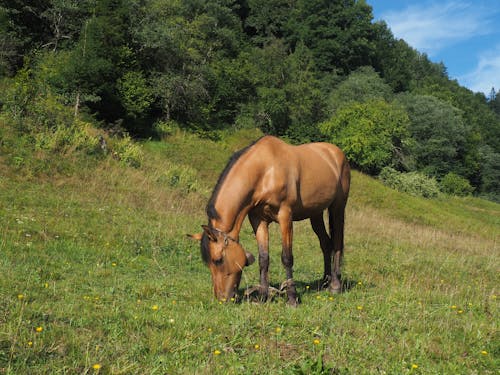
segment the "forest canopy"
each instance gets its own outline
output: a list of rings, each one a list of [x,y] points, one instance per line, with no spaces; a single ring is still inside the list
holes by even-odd
[[[472,92],[449,78],[443,64],[434,62],[395,36],[383,21],[374,21],[371,5],[361,0],[0,0],[0,109],[3,120],[21,134],[30,134],[36,144],[36,133],[79,134],[84,122],[108,131],[118,128],[135,137],[156,137],[178,128],[215,138],[221,130],[258,126],[264,133],[287,137],[292,142],[328,140],[343,147],[354,166],[375,176],[386,166],[402,172],[419,172],[444,183],[452,194],[454,183],[462,189],[495,200],[500,200],[500,95],[494,88],[489,96]],[[36,147],[47,147],[46,143],[38,142]]]

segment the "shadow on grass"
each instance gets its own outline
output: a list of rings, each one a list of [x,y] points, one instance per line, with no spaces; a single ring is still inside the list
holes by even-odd
[[[239,295],[244,297],[239,298],[237,302],[253,302],[257,303],[272,302],[277,302],[282,299],[286,299],[286,289],[285,282],[281,283],[283,284],[271,283],[269,290],[268,299],[263,300],[259,294],[258,286],[248,287],[239,291]],[[295,281],[295,283],[299,304],[303,295],[320,292],[329,289],[322,279],[319,279],[308,282],[304,281]],[[362,285],[358,280],[350,279],[342,279],[342,292],[339,294],[345,294],[357,288],[373,287],[376,285]]]

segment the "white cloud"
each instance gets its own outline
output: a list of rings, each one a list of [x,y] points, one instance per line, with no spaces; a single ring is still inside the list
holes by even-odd
[[[479,56],[479,60],[475,69],[471,72],[459,78],[459,81],[467,87],[469,87],[472,91],[485,93],[488,96],[493,86],[497,92],[500,88],[500,45],[498,45],[493,49],[488,51]]]
[[[468,1],[458,0],[439,1],[439,2],[414,5],[400,11],[389,11],[381,16],[386,21],[396,37],[404,39],[409,45],[422,52],[426,52],[431,56],[438,51],[453,44],[476,36],[488,34],[491,30],[490,16],[492,11],[486,7]]]

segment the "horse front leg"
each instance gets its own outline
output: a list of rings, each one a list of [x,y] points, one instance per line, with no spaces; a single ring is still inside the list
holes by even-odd
[[[249,218],[257,240],[259,256],[260,281],[259,290],[259,296],[262,301],[266,301],[268,299],[269,289],[269,279],[268,275],[269,265],[269,233],[268,229],[269,223],[260,219],[257,216],[249,215]]]
[[[282,252],[281,259],[286,272],[286,284],[288,300],[288,304],[291,306],[296,307],[298,303],[295,285],[293,279],[293,254],[292,250],[293,232],[293,225],[291,211],[282,209],[278,215],[278,220],[280,227],[282,239]]]

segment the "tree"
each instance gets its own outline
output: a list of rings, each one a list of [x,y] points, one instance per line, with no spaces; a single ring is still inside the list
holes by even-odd
[[[406,108],[410,120],[409,125],[409,132],[414,141],[410,151],[415,162],[414,169],[424,171],[428,174],[439,178],[451,171],[461,174],[462,170],[460,161],[466,140],[466,129],[460,111],[451,105],[432,96],[406,94],[398,96],[398,102]]]
[[[496,115],[500,117],[500,90],[496,93],[494,88],[492,88],[488,102],[488,103],[490,107]]]
[[[372,67],[361,67],[349,75],[345,80],[340,83],[333,89],[328,102],[328,111],[332,114],[339,108],[354,102],[362,103],[370,100],[377,99],[388,101],[392,100],[393,94],[390,86],[386,84],[374,70]]]
[[[365,1],[345,0],[297,0],[291,11],[284,35],[287,42],[294,48],[299,42],[303,42],[313,53],[314,59],[319,70],[323,72],[331,72],[337,69],[345,75],[358,67],[372,64],[375,53],[375,33],[371,22],[373,18],[372,9]]]
[[[481,164],[482,165],[481,172],[481,180],[480,193],[490,199],[500,202],[500,153],[494,151],[492,147],[486,145],[480,148]]]
[[[291,140],[302,143],[319,140],[321,136],[317,124],[325,118],[325,96],[320,88],[321,84],[315,75],[315,62],[311,51],[304,44],[299,44],[293,53],[288,56],[285,62],[287,66],[288,76],[284,88],[286,95],[290,122],[287,129],[286,134]]]
[[[247,4],[249,10],[248,15],[244,21],[246,31],[251,36],[253,41],[259,46],[263,46],[275,39],[279,39],[283,37],[285,26],[289,19],[290,7],[290,2],[287,0],[249,0]]]
[[[403,152],[409,141],[408,127],[409,121],[407,114],[402,108],[379,99],[375,99],[362,103],[354,102],[339,109],[331,119],[320,125],[321,131],[327,136],[329,141],[338,145],[342,148],[352,163],[363,171],[372,174],[377,174],[385,166],[391,166],[398,167],[405,162]]]

